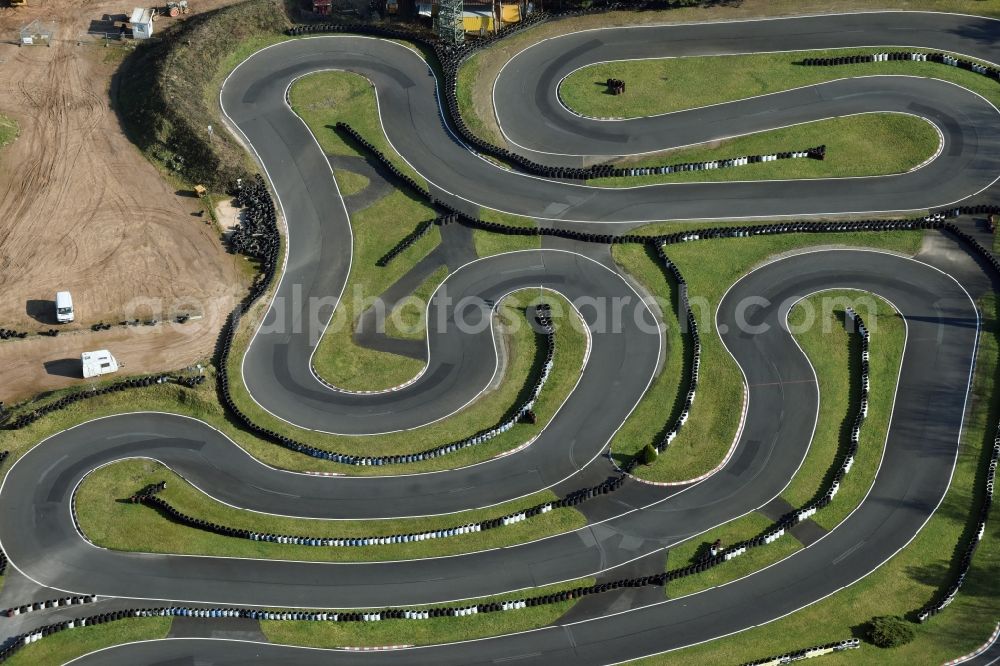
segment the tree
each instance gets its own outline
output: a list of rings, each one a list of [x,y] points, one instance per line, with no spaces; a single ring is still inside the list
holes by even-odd
[[[899,616],[881,616],[872,618],[870,625],[870,639],[876,646],[884,648],[891,648],[905,645],[914,639],[915,632],[911,624]]]
[[[644,464],[649,465],[653,463],[658,457],[658,452],[655,447],[651,444],[647,444],[644,448],[642,452],[642,460]]]

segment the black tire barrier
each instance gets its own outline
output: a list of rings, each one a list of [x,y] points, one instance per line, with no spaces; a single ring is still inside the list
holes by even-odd
[[[822,145],[802,150],[781,152],[765,155],[756,155],[726,158],[717,160],[695,163],[683,163],[657,166],[637,167],[615,167],[611,165],[596,165],[580,171],[586,172],[583,177],[589,179],[594,178],[617,177],[636,177],[694,171],[708,171],[787,159],[807,158],[824,161],[826,153],[826,146]]]
[[[97,595],[76,595],[67,597],[36,602],[29,604],[8,608],[0,612],[3,617],[13,617],[31,612],[81,604],[87,604],[97,602]]]
[[[1000,424],[987,460],[986,469],[983,478],[983,492],[976,525],[969,532],[968,537],[962,536],[966,541],[962,557],[951,581],[927,604],[915,612],[918,620],[923,623],[942,611],[954,600],[970,570],[974,555],[985,532],[986,523],[992,504],[997,464],[1000,459]],[[949,222],[944,225],[945,230],[955,236],[972,250],[973,254],[977,256],[997,274],[1000,274],[1000,261],[990,250],[979,243],[976,239],[953,223]],[[954,217],[965,214],[980,214],[993,215],[1000,212],[1000,206],[979,205],[960,207],[948,211],[948,217]],[[960,541],[956,549],[962,548]]]
[[[129,503],[142,503],[147,499],[154,496],[163,491],[166,487],[166,481],[162,481],[154,484],[149,484],[135,493],[125,501]]]
[[[428,220],[424,220],[418,224],[415,230],[402,239],[392,248],[385,254],[375,261],[376,265],[380,267],[385,267],[397,256],[412,245],[427,233],[434,224],[441,224],[441,217]]]
[[[992,503],[997,464],[1000,457],[1000,427],[998,427],[984,477],[984,490],[982,503],[980,507],[977,522],[970,535],[962,552],[962,558],[951,582],[940,591],[932,601],[916,611],[917,618],[922,624],[939,613],[952,603],[957,595],[971,567],[973,557],[985,533],[986,523]]]
[[[815,657],[835,652],[840,652],[845,650],[856,649],[860,647],[860,639],[852,638],[836,642],[819,645],[801,649],[791,652],[772,656],[742,664],[742,666],[762,666],[776,664],[783,664]]]
[[[335,129],[340,133],[346,136],[356,144],[375,157],[388,172],[397,180],[401,182],[419,196],[426,200],[430,200],[431,196],[428,190],[402,171],[383,153],[355,130],[348,123],[336,122]]]
[[[415,42],[434,52],[444,74],[442,107],[445,121],[461,138],[466,144],[482,154],[492,157],[530,174],[572,180],[672,173],[676,171],[704,170],[744,164],[790,158],[796,156],[824,159],[825,147],[778,153],[766,156],[750,156],[696,164],[669,165],[643,168],[622,168],[607,164],[581,168],[547,166],[533,161],[517,153],[490,143],[474,134],[461,116],[457,93],[457,75],[462,62],[476,52],[504,38],[554,18],[599,13],[630,8],[635,9],[652,6],[671,6],[660,2],[613,2],[583,10],[575,10],[557,13],[535,12],[520,22],[501,29],[496,34],[459,45],[448,45],[416,32],[363,24],[335,24],[331,23],[300,25],[288,30],[288,34],[294,36],[325,33],[370,35]],[[607,84],[614,95],[625,92],[625,82],[617,79],[608,79]],[[362,145],[371,146],[351,128],[345,124],[343,129]],[[410,186],[423,193],[425,189],[414,183]],[[407,180],[413,180],[402,174],[397,174]],[[395,175],[397,170],[392,166],[391,170]]]
[[[54,412],[73,405],[81,401],[103,395],[135,388],[143,388],[177,380],[169,374],[159,374],[129,378],[112,384],[86,389],[75,393],[71,393],[46,404],[19,414],[15,418],[8,414],[9,421],[3,424],[2,429],[7,430],[18,430],[29,426],[45,416]]]
[[[278,231],[274,205],[262,177],[258,174],[250,184],[238,183],[233,193],[233,198],[236,205],[244,209],[239,221],[233,228],[229,237],[229,244],[233,250],[263,262],[270,262],[276,259],[280,249],[280,235]]]
[[[791,233],[823,233],[936,229],[948,232],[964,243],[1000,276],[1000,261],[972,237],[947,219],[965,215],[1000,214],[1000,205],[976,205],[950,208],[921,217],[898,220],[868,220],[844,222],[789,222],[741,227],[713,228],[656,236],[625,234],[616,236],[551,229],[523,228],[481,221],[451,209],[457,220],[470,225],[512,235],[555,235],[589,242],[612,243],[655,243],[658,249],[667,244],[691,241]],[[225,365],[241,312],[265,293],[275,276],[279,245],[264,244],[261,259],[262,272],[241,305],[231,313],[220,336],[219,388],[225,406],[254,432],[293,450],[323,458],[332,455],[263,428],[253,422],[235,406],[229,392]],[[786,527],[792,526],[796,512],[775,523],[776,528],[695,565],[643,578],[644,584],[663,585],[670,580],[700,572],[743,553],[749,548],[769,543],[783,535]],[[940,602],[928,606],[919,612],[922,622],[948,605],[959,589],[971,564],[971,558],[983,530],[992,499],[996,463],[1000,450],[999,433],[992,454],[978,528],[968,546],[961,571]],[[615,491],[624,484],[628,474],[623,473],[591,488],[575,492],[549,504],[553,508],[573,506],[596,496]],[[126,380],[102,389],[72,394],[42,408],[48,413],[86,397],[123,388],[152,385],[155,377]],[[68,628],[72,620],[15,637],[0,653],[0,663],[11,653],[50,632]],[[261,176],[256,174],[254,188],[259,196],[248,197],[248,205],[269,208],[273,219],[273,203]],[[43,415],[36,411],[19,417],[7,430],[32,423]],[[485,530],[508,524],[513,516],[485,521]],[[603,584],[589,588],[579,588],[581,594],[603,592],[610,589]],[[98,617],[103,622],[125,616],[113,613]],[[817,504],[826,505],[830,500],[824,496]],[[160,375],[157,379],[170,380],[168,375]],[[536,598],[530,605],[539,605]]]
[[[626,85],[623,80],[608,78],[606,84],[609,94],[617,96],[625,93]]]
[[[26,332],[17,331],[12,329],[0,328],[0,340],[17,339],[23,339],[27,337],[28,333]]]
[[[801,150],[780,152],[767,155],[756,155],[735,157],[696,163],[684,163],[643,167],[616,167],[610,164],[595,165],[585,168],[553,167],[538,165],[533,172],[547,177],[580,180],[614,177],[636,177],[694,171],[706,171],[788,159],[804,158],[824,160],[826,153],[826,145],[821,145]],[[377,160],[384,170],[419,196],[435,204],[428,190],[414,181],[412,177],[404,173],[382,152],[347,123],[338,122],[335,127],[338,132]]]
[[[859,379],[860,397],[858,410],[844,456],[839,468],[833,476],[826,488],[820,488],[817,499],[783,516],[757,536],[726,547],[718,540],[709,547],[700,561],[694,564],[667,571],[668,580],[674,580],[705,571],[744,554],[749,550],[770,544],[782,537],[791,527],[809,518],[822,508],[828,505],[837,493],[843,479],[852,467],[857,450],[860,428],[867,414],[868,376],[867,361],[869,350],[870,335],[860,315],[848,308],[847,315],[861,341],[860,360],[863,368]],[[683,283],[679,283],[679,293],[684,294]]]
[[[960,68],[980,74],[996,81],[1000,82],[1000,70],[995,67],[984,65],[968,60],[954,57],[948,54],[938,52],[932,53],[927,53],[900,51],[892,51],[823,58],[806,58],[800,63],[805,66],[834,66],[863,63],[894,61],[931,62]]]
[[[457,222],[473,228],[508,235],[546,235],[585,242],[608,243],[654,243],[658,250],[661,245],[720,238],[737,238],[790,233],[833,233],[866,231],[877,232],[932,229],[947,231],[967,245],[1000,275],[1000,264],[989,251],[945,219],[966,215],[1000,215],[1000,205],[960,206],[933,213],[924,217],[893,220],[880,219],[839,222],[790,222],[732,227],[717,227],[656,236],[633,234],[610,235],[551,228],[521,227],[479,220],[454,209],[439,200],[435,205],[450,212],[440,220],[444,223]],[[274,278],[279,250],[278,245],[271,245],[260,261],[261,272],[241,304],[229,316],[220,334],[216,354],[220,400],[229,411],[259,437],[307,455],[326,459],[328,453],[300,443],[255,424],[233,402],[229,391],[226,362],[240,316],[268,289]],[[130,388],[140,388],[171,380],[192,387],[204,379],[179,380],[166,375],[130,378],[111,385],[72,394],[13,418],[11,412],[0,412],[0,421],[6,416],[8,423],[3,424],[2,429],[14,430],[24,428],[46,415],[83,399]],[[247,205],[269,207],[273,216],[273,204],[261,177],[258,173],[255,178],[256,197]],[[138,325],[136,321],[121,323],[125,325]]]
[[[538,306],[535,317],[546,338],[545,358],[540,375],[534,382],[528,398],[522,404],[515,406],[503,420],[493,427],[478,432],[462,440],[445,444],[418,452],[388,456],[360,456],[330,451],[299,442],[290,437],[263,427],[252,421],[235,403],[230,392],[228,375],[225,370],[241,312],[239,308],[231,314],[221,335],[218,357],[218,387],[222,404],[258,437],[308,456],[341,464],[357,466],[379,466],[416,463],[445,455],[486,442],[511,429],[524,411],[530,410],[547,380],[555,352],[555,336],[548,306]],[[258,281],[243,307],[248,307],[263,294],[274,277],[273,263],[269,263],[271,270],[266,276]]]

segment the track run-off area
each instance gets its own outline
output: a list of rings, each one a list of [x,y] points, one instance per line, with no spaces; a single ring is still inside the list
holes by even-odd
[[[78,484],[94,469],[127,458],[154,458],[221,503],[260,512],[313,519],[366,520],[436,516],[509,502],[547,488],[562,496],[619,474],[607,453],[609,442],[643,397],[663,360],[663,331],[631,281],[595,257],[583,240],[478,259],[449,274],[444,284],[454,301],[429,303],[427,367],[413,382],[396,390],[366,394],[331,389],[311,369],[318,338],[303,322],[316,315],[329,321],[351,270],[353,237],[347,211],[317,139],[287,103],[289,87],[300,77],[323,70],[355,71],[374,83],[385,137],[441,201],[531,217],[551,227],[616,234],[648,222],[857,214],[872,218],[975,202],[1000,179],[1000,111],[981,96],[949,82],[900,75],[851,78],[693,110],[616,122],[582,118],[560,104],[558,83],[582,66],[614,60],[883,46],[942,49],[987,62],[1000,63],[1000,21],[951,14],[888,12],[700,24],[597,29],[547,39],[522,51],[505,65],[493,88],[498,125],[517,151],[542,164],[577,166],[856,113],[897,112],[923,117],[939,129],[944,147],[932,161],[904,175],[819,180],[661,184],[611,190],[506,170],[472,152],[444,122],[436,76],[416,50],[391,40],[353,35],[315,36],[283,42],[257,52],[238,66],[221,87],[220,104],[233,129],[260,161],[287,229],[285,260],[269,313],[242,358],[242,377],[253,400],[273,416],[312,431],[362,436],[407,430],[444,418],[474,401],[492,383],[499,364],[490,307],[518,289],[543,288],[565,295],[590,327],[590,352],[578,385],[535,441],[513,454],[446,471],[396,476],[336,477],[287,472],[261,463],[216,429],[189,417],[142,412],[94,420],[49,437],[15,462],[0,487],[0,544],[15,569],[42,587],[127,600],[135,607],[194,604],[300,609],[397,607],[467,600],[591,577],[608,580],[661,573],[666,549],[771,503],[789,485],[810,449],[821,401],[813,367],[786,327],[791,305],[823,290],[859,290],[886,299],[906,322],[906,341],[884,453],[873,485],[856,510],[831,531],[783,560],[734,582],[677,599],[659,598],[531,631],[457,643],[365,653],[281,646],[247,640],[171,639],[133,643],[88,655],[76,663],[480,664],[613,664],[698,644],[769,623],[823,599],[871,574],[911,542],[939,507],[953,479],[982,325],[975,299],[982,291],[946,260],[851,248],[817,249],[774,259],[732,283],[713,315],[712,331],[742,370],[745,395],[740,431],[724,464],[703,479],[665,487],[630,478],[616,491],[587,501],[585,528],[515,546],[441,558],[367,563],[323,563],[123,552],[96,547],[78,531],[72,509]],[[631,304],[612,326],[600,308],[609,303]]]

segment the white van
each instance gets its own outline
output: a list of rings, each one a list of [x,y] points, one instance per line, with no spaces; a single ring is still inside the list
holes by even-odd
[[[108,350],[100,350],[91,352],[84,352],[81,357],[83,374],[83,378],[91,378],[106,374],[114,373],[119,369],[119,365],[117,361]]]
[[[74,312],[72,298],[70,292],[66,291],[61,291],[56,293],[56,317],[58,323],[68,323],[74,321]]]

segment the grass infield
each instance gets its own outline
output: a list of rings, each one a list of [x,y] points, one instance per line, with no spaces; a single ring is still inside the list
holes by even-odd
[[[665,10],[636,12],[632,11],[611,12],[565,18],[544,23],[507,38],[477,53],[462,64],[458,74],[458,92],[460,111],[467,125],[479,136],[495,144],[512,148],[505,141],[497,125],[492,95],[493,85],[501,68],[519,52],[542,40],[582,30],[621,26],[740,20],[784,16],[859,11],[894,10],[914,10],[951,12],[1000,18],[1000,7],[995,3],[978,0],[834,0],[744,0],[737,5],[722,3],[716,6],[681,7]],[[594,80],[606,80],[607,76]]]
[[[360,192],[366,188],[370,182],[366,176],[344,169],[335,169],[334,173],[341,195],[346,197]]]
[[[724,56],[701,56],[610,62],[585,67],[567,76],[560,85],[559,94],[565,104],[579,114],[596,117],[632,118],[656,115],[748,98],[851,77],[882,75],[901,75],[941,79],[959,84],[997,103],[1000,98],[1000,84],[977,73],[930,62],[893,61],[822,67],[809,67],[797,64],[807,57],[821,58],[881,51],[900,51],[932,52],[927,49],[909,49],[872,47]],[[626,94],[615,96],[606,93],[606,78],[624,79],[629,87]],[[712,81],[713,85],[705,86],[704,81]]]
[[[261,628],[271,642],[325,648],[350,647],[374,647],[390,645],[428,645],[468,640],[529,630],[551,624],[576,604],[579,600],[575,599],[552,604],[531,607],[514,611],[479,614],[462,618],[436,618],[418,621],[406,620],[386,620],[377,622],[329,623],[282,621],[261,621]],[[585,578],[555,585],[473,600],[478,603],[523,599],[528,593],[532,596],[550,594],[594,584],[594,578]]]
[[[492,233],[481,229],[473,230],[473,238],[477,254],[481,257],[522,249],[536,249],[541,247],[541,236],[510,236]],[[479,213],[480,220],[495,222],[517,227],[537,227],[535,221],[529,218],[513,214],[482,208]]]
[[[857,393],[852,389],[860,379],[860,346],[856,336],[849,335],[844,328],[844,306],[849,305],[859,313],[872,333],[870,371],[872,390],[869,397],[869,412],[864,424],[854,465],[831,504],[817,512],[813,520],[829,531],[858,506],[873,482],[884,448],[905,338],[904,322],[885,301],[864,292],[832,291],[815,294],[796,305],[790,313],[789,322],[798,342],[814,367],[819,382],[820,404],[815,433],[801,467],[781,494],[796,509],[813,500],[828,486],[830,478],[843,460],[841,450],[848,440],[853,419],[859,406]],[[783,558],[802,547],[793,535],[787,534],[772,544],[749,550],[745,555],[704,572],[668,583],[666,593],[673,599],[737,579]],[[668,552],[667,569],[682,567],[695,561],[707,545],[719,538],[727,545],[758,536],[774,522],[759,513],[753,512],[681,544]],[[810,317],[815,317],[814,323],[807,327]]]
[[[172,624],[172,618],[157,618],[129,618],[110,623],[77,628],[60,632],[47,637],[20,650],[4,662],[7,666],[55,666],[66,663],[75,658],[91,652],[116,645],[133,642],[166,638]]]
[[[314,371],[337,388],[360,391],[388,389],[407,382],[419,373],[424,365],[421,361],[360,346],[352,340],[357,320],[372,301],[440,244],[440,230],[436,226],[399,255],[386,267],[377,267],[374,262],[423,221],[437,216],[435,210],[405,189],[398,189],[349,217],[354,238],[353,258],[347,284],[330,326],[323,335],[313,358]],[[424,182],[392,149],[382,130],[373,86],[363,76],[345,72],[318,72],[299,79],[290,88],[289,97],[292,108],[307,124],[327,155],[364,155],[332,129],[339,120],[350,124],[418,182]],[[344,194],[357,187],[357,174],[342,172],[337,181]]]
[[[957,567],[965,541],[956,549],[960,537],[968,537],[978,516],[986,464],[1000,414],[1000,398],[994,390],[1000,375],[998,371],[998,299],[992,294],[977,303],[984,315],[968,414],[962,436],[961,446],[951,485],[940,507],[908,546],[873,573],[848,588],[780,620],[710,643],[634,662],[642,666],[656,666],[679,663],[734,663],[854,636],[865,637],[865,624],[875,615],[907,615],[932,599],[941,587],[952,580],[949,574]],[[991,633],[1000,610],[1000,579],[996,575],[1000,562],[1000,536],[993,516],[977,551],[969,573],[957,597],[947,609],[924,624],[913,625],[917,635],[913,643],[887,651],[863,642],[861,650],[825,657],[822,663],[836,666],[853,664],[903,666],[940,663],[967,653],[982,644]]]
[[[586,524],[583,516],[572,508],[557,509],[517,524],[477,533],[411,543],[360,547],[312,547],[254,541],[222,536],[176,523],[148,506],[119,502],[148,484],[166,481],[168,486],[159,495],[182,513],[219,524],[262,532],[329,538],[393,535],[444,529],[506,515],[556,498],[552,492],[545,491],[514,501],[483,509],[425,518],[382,520],[319,520],[291,518],[238,509],[216,501],[158,462],[145,459],[132,459],[114,463],[94,471],[81,484],[76,497],[77,516],[82,531],[97,545],[113,550],[326,562],[370,562],[438,557],[505,547],[580,528]]]
[[[698,393],[688,421],[671,444],[652,465],[637,467],[634,474],[653,481],[681,481],[693,478],[712,470],[723,460],[735,437],[743,402],[743,379],[738,367],[722,344],[715,330],[715,313],[722,295],[744,274],[779,254],[821,246],[868,247],[911,255],[918,252],[923,232],[885,232],[879,233],[793,234],[777,236],[693,242],[669,246],[666,254],[680,269],[688,284],[688,292],[701,334],[702,356]],[[627,459],[655,440],[668,421],[669,409],[675,409],[681,374],[675,374],[681,363],[671,355],[666,360],[666,370],[658,375],[639,406],[612,440],[612,453],[619,460]],[[676,286],[663,273],[655,256],[624,249],[616,244],[611,251],[624,270],[635,277],[661,302],[666,313],[668,348],[682,356],[677,329]],[[641,231],[659,232],[664,229],[677,229],[668,224],[645,227]]]
[[[665,152],[623,161],[623,165],[635,167],[704,162],[750,155],[771,154],[788,150],[799,150],[826,144],[826,157],[823,161],[806,158],[789,159],[704,171],[679,172],[670,174],[591,179],[589,183],[596,186],[621,187],[661,183],[744,181],[870,176],[903,173],[919,166],[934,156],[940,148],[940,138],[936,129],[928,122],[915,116],[892,113],[873,113],[833,118]]]

